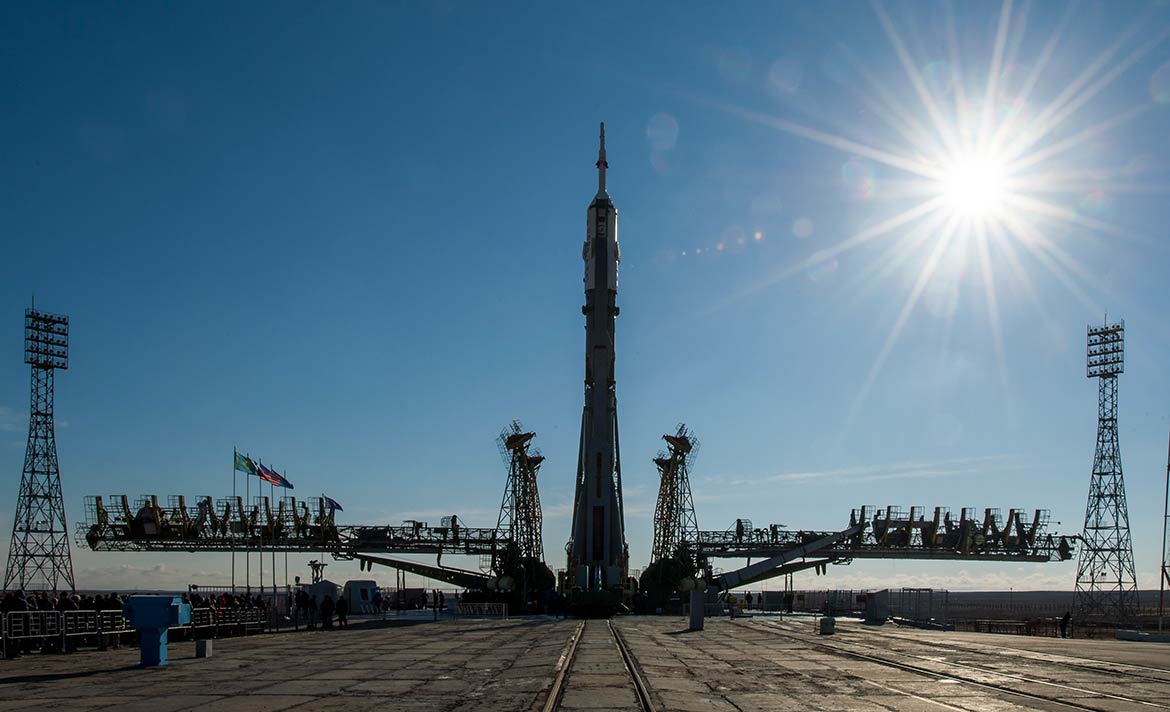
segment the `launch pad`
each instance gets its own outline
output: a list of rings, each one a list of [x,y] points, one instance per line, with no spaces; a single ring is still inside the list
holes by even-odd
[[[362,624],[345,631],[295,633],[217,640],[215,657],[195,660],[193,642],[172,643],[170,668],[145,684],[133,648],[69,655],[29,656],[0,665],[0,683],[5,689],[5,709],[138,710],[250,709],[312,711],[385,709],[443,711],[616,709],[749,711],[830,709],[848,712],[882,709],[1070,709],[1090,710],[1161,709],[1170,697],[1170,670],[1163,646],[1107,640],[1079,640],[912,630],[844,623],[833,637],[815,636],[811,619],[760,617],[744,620],[711,620],[704,632],[685,633],[680,617],[634,617],[606,620],[459,620],[398,625]]]
[[[1010,510],[1006,520],[998,510],[908,508],[864,506],[854,510],[839,530],[790,530],[778,524],[760,528],[743,518],[725,531],[699,530],[688,478],[699,443],[684,424],[663,437],[669,449],[653,459],[661,477],[651,563],[639,581],[629,576],[629,550],[626,544],[616,394],[616,331],[619,248],[616,208],[608,192],[605,129],[602,123],[597,163],[598,189],[588,207],[584,248],[584,395],[572,522],[565,567],[556,577],[544,558],[542,520],[537,480],[546,458],[533,447],[536,435],[515,422],[501,433],[497,443],[509,471],[496,527],[469,527],[454,513],[436,526],[414,520],[398,525],[338,525],[335,510],[320,498],[229,498],[169,496],[164,506],[157,495],[142,495],[131,504],[127,495],[86,497],[85,522],[74,532],[78,542],[98,551],[328,552],[338,559],[357,559],[364,567],[387,566],[506,599],[528,611],[555,586],[577,615],[607,615],[629,609],[638,590],[659,598],[681,586],[710,591],[709,598],[741,586],[808,569],[818,572],[859,558],[1033,562],[1064,561],[1074,556],[1078,539],[1048,532],[1048,511]],[[442,565],[443,554],[480,557],[478,571]],[[749,565],[716,573],[714,559],[749,559]],[[435,565],[386,557],[404,554],[435,554]]]

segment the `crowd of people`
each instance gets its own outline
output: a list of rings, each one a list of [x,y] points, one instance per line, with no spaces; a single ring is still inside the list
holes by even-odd
[[[267,600],[262,596],[258,594],[254,596],[243,594],[224,593],[203,595],[197,592],[192,592],[182,596],[184,602],[189,604],[194,608],[228,609],[237,610],[252,609],[267,610],[269,605]]]
[[[12,612],[56,611],[61,612],[80,611],[121,613],[128,597],[115,592],[88,594],[43,591],[31,592],[17,590],[6,592],[0,600],[0,617]],[[100,633],[60,636],[56,633],[22,638],[6,637],[3,653],[7,657],[15,657],[32,652],[72,652],[79,646],[120,647],[123,636],[134,634],[122,628],[117,630],[104,630]],[[260,620],[266,619],[269,603],[263,596],[238,593],[207,594],[194,592],[182,595],[183,602],[191,605],[193,609],[208,609],[212,611],[211,621],[223,621],[217,611],[260,611]],[[217,627],[216,635],[245,634],[244,626],[240,625]],[[110,621],[100,625],[110,626]]]
[[[27,592],[18,590],[8,592],[0,602],[0,616],[13,612],[36,611],[121,611],[126,598],[116,593],[90,595],[65,592],[58,593],[45,591]],[[5,656],[11,658],[39,650],[46,653],[57,652],[74,652],[78,641],[68,638],[46,637],[42,639],[17,640],[5,638]],[[120,635],[104,635],[99,642],[100,646],[120,647]]]
[[[303,589],[299,589],[296,595],[295,602],[298,623],[304,623],[309,630],[315,629],[319,626],[323,629],[332,629],[335,615],[338,628],[348,628],[349,601],[344,596],[339,596],[335,602],[333,596],[326,593],[318,605],[317,598]]]

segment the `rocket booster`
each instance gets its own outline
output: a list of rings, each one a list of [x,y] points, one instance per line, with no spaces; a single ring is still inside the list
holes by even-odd
[[[582,310],[586,318],[585,379],[585,397],[575,498],[573,532],[569,550],[569,569],[577,586],[586,591],[604,590],[622,584],[626,573],[626,556],[616,413],[615,362],[615,320],[619,312],[616,302],[620,256],[617,234],[617,211],[606,190],[605,124],[601,124],[598,162],[598,190],[587,211],[587,238],[583,246],[585,303]]]

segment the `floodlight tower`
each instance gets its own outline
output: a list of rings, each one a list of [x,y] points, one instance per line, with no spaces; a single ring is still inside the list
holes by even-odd
[[[75,589],[54,432],[54,370],[68,368],[68,317],[27,309],[25,313],[25,362],[31,365],[30,420],[26,453],[4,584],[4,589]]]
[[[1099,414],[1096,450],[1090,484],[1076,580],[1076,610],[1079,618],[1100,618],[1116,621],[1126,620],[1137,612],[1137,588],[1117,429],[1117,379],[1124,369],[1124,321],[1087,328],[1087,377],[1099,379]]]
[[[1163,532],[1162,547],[1163,548],[1159,587],[1159,632],[1162,632],[1165,615],[1165,596],[1166,590],[1170,585],[1170,541],[1167,536],[1170,532],[1170,447],[1168,447],[1168,454],[1166,476],[1166,483],[1164,493]]]

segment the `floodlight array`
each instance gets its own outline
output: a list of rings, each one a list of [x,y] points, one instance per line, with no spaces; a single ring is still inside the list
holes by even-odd
[[[1087,378],[1116,376],[1124,371],[1124,321],[1115,324],[1096,327],[1089,326],[1087,332]]]
[[[54,369],[68,369],[68,343],[69,321],[67,316],[53,314],[27,309],[25,315],[25,362],[39,368]]]

